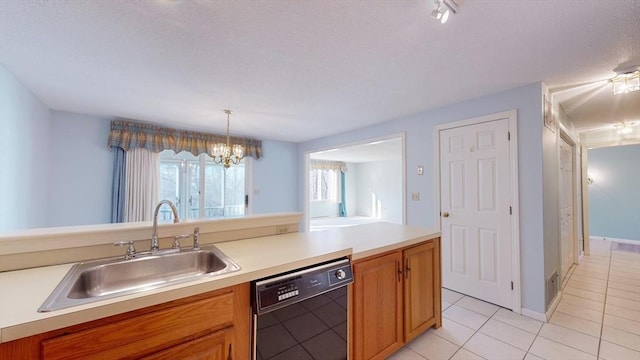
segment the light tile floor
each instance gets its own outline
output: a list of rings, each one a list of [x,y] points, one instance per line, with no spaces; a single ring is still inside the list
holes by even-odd
[[[600,240],[591,242],[591,255],[584,257],[581,264],[572,268],[563,286],[563,296],[549,323],[543,323],[496,306],[443,288],[443,325],[439,330],[431,329],[415,339],[393,355],[388,360],[454,360],[497,359],[506,360],[517,359],[534,360],[543,359],[548,360],[557,359],[640,360],[640,252],[625,245]]]

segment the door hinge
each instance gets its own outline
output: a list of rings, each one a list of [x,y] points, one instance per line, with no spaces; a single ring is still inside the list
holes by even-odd
[[[508,131],[508,141],[510,141],[510,131]]]
[[[514,283],[515,282],[511,281],[511,290],[514,290]]]
[[[248,207],[249,203],[249,195],[247,195],[249,194],[245,195],[245,207]]]
[[[512,215],[512,206],[510,206],[509,209],[509,214]]]

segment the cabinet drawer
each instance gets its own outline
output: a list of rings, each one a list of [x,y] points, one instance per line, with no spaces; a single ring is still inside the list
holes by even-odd
[[[187,340],[197,334],[205,332],[215,326],[223,327],[232,325],[233,319],[233,292],[213,297],[143,315],[72,334],[62,336],[42,342],[42,354],[44,359],[77,359],[89,357],[93,359],[116,359],[138,357],[152,353]]]
[[[228,328],[181,344],[161,351],[145,357],[139,360],[173,360],[177,359],[184,360],[227,360],[232,358],[231,354],[232,330]]]

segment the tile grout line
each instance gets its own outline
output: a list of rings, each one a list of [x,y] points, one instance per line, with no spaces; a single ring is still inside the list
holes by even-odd
[[[462,349],[463,349],[465,344],[474,336],[478,333],[480,329],[490,318],[488,318],[477,330],[470,328],[468,329],[474,330],[474,332],[461,346],[460,344],[459,348],[448,358],[451,359]],[[461,326],[462,326],[469,328],[467,326],[447,317],[448,321],[452,321]],[[452,302],[449,308],[454,305],[458,302],[463,299],[465,295],[462,296],[462,297],[457,300],[453,303]],[[466,350],[484,359],[486,359],[485,358],[469,350],[465,349]],[[433,334],[447,341],[450,341],[436,334]],[[473,312],[473,310],[467,309],[468,310]],[[458,344],[453,344],[456,345]]]
[[[542,326],[539,328],[535,334],[508,323],[495,318],[494,317],[500,310],[505,308],[498,306],[498,310],[493,313],[469,338],[469,339],[462,344],[459,348],[449,359],[451,359],[459,350],[463,348],[466,343],[474,336],[479,333],[481,328],[490,320],[492,319],[502,324],[507,325],[531,334],[535,335],[535,336],[532,342],[526,350],[521,349],[492,336],[488,334],[481,333],[481,334],[514,348],[525,352],[525,358],[535,341],[539,336]],[[472,329],[467,326],[458,322],[453,319],[447,318],[447,319],[467,328]],[[480,315],[484,316],[484,314],[479,313],[471,309],[460,306],[460,307],[473,312]],[[465,295],[450,306],[452,306],[461,300],[468,295]],[[481,357],[483,357],[467,349],[464,349],[470,352]],[[568,278],[567,282],[570,280]],[[444,340],[448,340],[443,338]]]
[[[540,335],[543,325],[536,335],[529,349],[530,350],[535,340],[539,337],[557,344],[564,346],[583,352],[582,350],[566,344],[558,342],[553,339],[548,338]],[[576,270],[580,264],[578,264],[573,266],[562,289],[566,288],[574,275]],[[556,326],[572,331],[575,331],[584,335],[593,337],[592,335],[579,331],[569,328],[560,324],[552,323]],[[576,316],[572,314],[565,313],[557,309],[553,312],[559,312],[568,316],[574,317],[583,320],[589,321],[595,323],[596,322],[581,318]],[[596,359],[599,359],[599,348],[601,339],[602,331],[602,322],[600,336],[596,339],[598,339],[598,349],[596,353]],[[577,295],[571,295],[582,299],[593,300]],[[602,313],[604,317],[604,309],[605,303],[603,302]],[[585,291],[593,292],[594,291],[584,290]],[[605,301],[606,299],[606,291],[605,293]],[[550,319],[547,323],[551,323]],[[528,350],[527,353],[531,353]],[[532,353],[532,355],[538,356],[536,355]]]
[[[526,356],[529,350],[523,350],[492,336],[488,334],[482,333],[480,331],[481,328],[488,323],[488,321],[492,319],[500,323],[510,326],[528,333],[534,334],[507,323],[494,318],[498,311],[504,308],[501,307],[483,322],[481,326],[476,330],[473,329],[452,319],[448,318],[447,319],[457,324],[469,328],[475,332],[470,336],[468,340],[463,343],[449,359],[450,359],[463,348],[466,343],[467,343],[478,333],[491,338],[497,341],[512,347],[516,349],[524,351]],[[465,350],[470,352],[484,359],[483,357],[467,349]],[[480,315],[484,315],[476,312],[470,309],[466,309]],[[443,339],[448,341],[450,340],[440,337]],[[532,346],[530,344],[529,348]],[[535,335],[537,336],[537,332]],[[434,335],[438,336],[437,334]]]
[[[597,357],[599,360],[600,356],[600,352],[601,348],[604,325],[607,300],[608,288],[609,279],[611,271],[612,253],[613,242],[612,241],[609,247],[609,263],[606,281],[605,296],[603,305],[602,320],[599,337],[598,346]]]

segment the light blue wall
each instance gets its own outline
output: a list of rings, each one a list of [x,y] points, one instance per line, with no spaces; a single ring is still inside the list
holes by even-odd
[[[73,113],[53,111],[51,134],[51,164],[55,164],[50,174],[48,226],[93,224],[110,222],[113,161],[113,152],[108,150],[107,143],[111,119]],[[296,144],[274,141],[263,141],[264,158],[253,162],[253,189],[260,193],[251,197],[254,214],[297,211],[296,180]]]
[[[253,201],[252,205],[254,214],[298,211],[298,196],[297,177],[298,173],[297,152],[297,144],[288,142],[263,140],[263,147],[264,157],[258,160],[253,161],[253,187],[252,196],[250,193],[250,201]]]
[[[47,106],[43,103],[11,74],[4,66],[0,63],[0,162],[3,170],[0,179],[0,233],[24,228],[41,227],[46,225],[46,197],[48,177],[48,158],[49,150],[48,133],[50,125],[50,112]]]
[[[592,149],[588,150],[588,173],[595,181],[588,186],[589,204],[589,228],[591,236],[623,239],[640,241],[640,145],[628,145],[622,146]]]
[[[359,175],[357,183],[357,214],[361,216],[365,216],[369,217],[374,216],[374,212],[372,203],[373,197],[380,202],[381,210],[377,217],[383,220],[402,224],[402,160],[389,160],[385,161],[368,162],[356,164],[356,168]]]
[[[419,165],[425,165],[425,175],[419,176],[412,172],[407,174],[407,193],[420,192],[420,201],[407,201],[407,221],[408,225],[434,226],[434,176],[433,129],[435,125],[471,118],[483,115],[516,109],[518,117],[519,182],[521,269],[522,307],[541,313],[545,313],[544,277],[545,273],[543,235],[543,198],[542,111],[541,101],[542,83],[534,83],[497,94],[475,99],[354,131],[301,143],[299,147],[298,160],[299,167],[303,168],[305,152],[358,142],[368,139],[406,132],[406,169],[414,169]],[[299,174],[298,182],[299,194],[305,188],[304,176]],[[299,199],[299,208],[304,209],[303,199]]]
[[[47,226],[61,226],[109,223],[111,210],[111,193],[114,153],[107,148],[107,140],[110,128],[110,120],[88,115],[82,115],[68,112],[52,111],[52,116],[50,134],[50,150],[48,154],[50,163],[48,197],[48,219]]]
[[[0,176],[0,233],[27,228],[105,223],[110,222],[113,155],[106,145],[109,132],[109,118],[58,111],[52,111],[39,100],[0,63],[0,162],[4,168],[13,170],[4,176]],[[252,196],[253,213],[266,213],[298,211],[297,180],[297,144],[265,140],[263,144],[264,158],[253,162],[253,190],[258,193]]]

